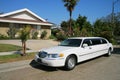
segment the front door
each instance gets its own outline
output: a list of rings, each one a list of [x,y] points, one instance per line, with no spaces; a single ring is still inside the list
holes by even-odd
[[[90,39],[85,39],[82,44],[80,48],[79,56],[79,60],[78,58],[79,62],[92,58],[93,53],[94,51],[94,47],[93,49],[92,43]],[[85,45],[87,46],[84,46]]]

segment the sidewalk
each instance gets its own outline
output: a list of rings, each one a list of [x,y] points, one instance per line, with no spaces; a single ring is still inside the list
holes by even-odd
[[[5,55],[18,54],[22,53],[19,51],[12,51],[10,52],[0,52],[0,56]],[[39,51],[37,50],[27,50],[26,52],[28,53],[37,52]]]
[[[59,42],[52,40],[28,40],[26,44],[27,44],[27,48],[31,49],[32,50],[27,50],[27,53],[35,52],[39,52],[37,51],[43,48],[46,48],[58,45]],[[0,40],[0,43],[5,44],[9,44],[21,46],[21,41],[19,40]],[[18,51],[14,51],[10,52],[0,52],[0,56],[3,55],[8,55],[17,53],[21,53]]]
[[[29,65],[32,60],[25,60],[23,61],[19,61],[15,62],[7,63],[0,64],[0,73],[5,72],[12,71],[18,69],[27,68],[25,67],[30,67],[30,65]]]

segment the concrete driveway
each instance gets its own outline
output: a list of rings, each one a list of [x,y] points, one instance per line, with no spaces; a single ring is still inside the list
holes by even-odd
[[[36,51],[42,49],[40,48],[45,48],[58,45],[59,42],[51,40],[28,40],[27,43],[27,48],[32,49],[30,50],[35,50]],[[21,40],[0,40],[0,43],[7,44],[11,44],[21,46],[22,44],[21,45]]]
[[[111,57],[101,57],[85,62],[78,64],[74,69],[70,71],[66,71],[62,68],[54,68],[40,65],[36,63],[31,60],[31,62],[29,61],[23,61],[10,63],[0,64],[0,71],[0,80],[120,80],[120,54],[113,53]],[[6,67],[1,67],[3,66],[5,66],[6,64]]]

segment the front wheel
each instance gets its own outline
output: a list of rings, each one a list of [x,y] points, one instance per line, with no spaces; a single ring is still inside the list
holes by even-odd
[[[65,64],[65,67],[67,70],[71,70],[75,68],[76,64],[76,60],[75,56],[69,56],[69,58],[68,56]]]

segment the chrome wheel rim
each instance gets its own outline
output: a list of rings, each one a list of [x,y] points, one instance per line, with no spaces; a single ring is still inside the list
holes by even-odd
[[[68,66],[69,68],[73,68],[75,65],[75,59],[74,58],[70,58],[68,61]]]
[[[109,49],[108,53],[109,57],[111,55],[111,51]]]

